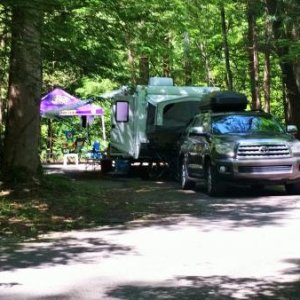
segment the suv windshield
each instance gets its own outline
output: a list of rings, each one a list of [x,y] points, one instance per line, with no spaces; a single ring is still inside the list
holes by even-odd
[[[284,131],[280,124],[277,121],[270,117],[262,115],[221,115],[213,116],[212,121],[212,133],[215,134],[241,133],[266,132],[279,133],[283,133]]]

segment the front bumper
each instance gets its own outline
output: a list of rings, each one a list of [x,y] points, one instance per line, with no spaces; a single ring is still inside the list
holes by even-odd
[[[247,160],[225,159],[215,160],[215,166],[217,171],[220,177],[221,177],[225,180],[236,181],[245,181],[257,183],[267,183],[271,184],[292,182],[300,181],[300,157],[298,158],[292,158],[277,160],[279,159],[259,160]]]

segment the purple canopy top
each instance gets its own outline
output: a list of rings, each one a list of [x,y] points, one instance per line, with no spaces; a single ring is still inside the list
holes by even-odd
[[[86,102],[79,99],[69,94],[60,88],[56,88],[46,95],[41,99],[40,108],[40,114],[43,116],[84,116],[103,115],[103,110],[101,107],[91,104],[87,104]]]

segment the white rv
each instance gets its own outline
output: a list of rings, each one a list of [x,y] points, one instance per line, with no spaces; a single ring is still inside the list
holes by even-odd
[[[133,91],[126,87],[112,93],[104,94],[103,97],[112,99],[112,112],[109,154],[112,158],[122,158],[137,161],[168,161],[176,144],[179,134],[185,129],[187,124],[199,110],[199,102],[210,93],[220,89],[213,87],[184,87],[174,86],[171,78],[154,77],[149,79],[149,85],[145,86],[139,85]]]

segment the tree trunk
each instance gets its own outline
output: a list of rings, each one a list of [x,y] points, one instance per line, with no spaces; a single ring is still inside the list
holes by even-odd
[[[212,73],[210,68],[209,57],[207,52],[208,52],[206,48],[207,48],[206,45],[205,45],[201,42],[202,43],[197,43],[197,46],[200,51],[200,54],[204,63],[205,69],[205,80],[207,85],[209,86],[213,85],[214,80],[213,79]]]
[[[256,0],[248,0],[247,14],[248,24],[248,43],[249,63],[250,77],[251,87],[252,103],[251,105],[254,110],[260,109],[260,103],[259,80],[259,66],[258,51],[257,44],[256,21],[256,14],[255,10],[256,4]]]
[[[191,86],[192,84],[192,66],[190,56],[190,45],[189,36],[187,32],[185,32],[184,35],[184,42],[183,40],[184,48],[184,61],[185,79],[185,85],[187,86]]]
[[[47,125],[47,152],[46,156],[47,158],[47,162],[51,162],[51,160],[53,157],[53,135],[52,124],[52,120],[50,119],[48,119]]]
[[[270,51],[266,49],[265,48],[264,58],[265,56],[264,65],[264,80],[263,84],[264,94],[264,111],[269,113],[270,111],[270,81],[271,83],[270,76]]]
[[[167,77],[171,77],[171,67],[170,54],[172,50],[171,51],[171,46],[170,39],[169,35],[166,35],[164,41],[165,47],[165,51],[162,58],[163,70],[163,76]]]
[[[131,78],[131,82],[134,86],[136,83],[136,75],[135,71],[134,56],[132,49],[129,48],[127,52],[128,52],[128,61],[130,69]]]
[[[36,1],[32,3],[29,2],[24,5],[15,5],[12,9],[12,36],[9,79],[8,110],[4,147],[4,152],[3,173],[5,179],[12,179],[16,181],[35,181],[35,178],[41,174],[41,165],[39,155],[39,145],[40,123],[39,108],[41,93],[42,78],[41,73],[41,39],[42,13]]]
[[[144,55],[143,54],[140,58],[140,73],[139,84],[143,85],[147,85],[149,80],[149,60],[148,56]]]
[[[286,96],[288,100],[288,106],[289,110],[287,114],[288,118],[286,121],[287,124],[295,124],[300,129],[300,119],[299,115],[300,109],[300,93],[297,84],[297,79],[294,72],[294,66],[293,61],[287,59],[290,53],[289,49],[289,45],[286,43],[281,43],[276,45],[276,51],[279,57],[280,61],[280,66],[282,71],[283,81],[286,88]],[[287,38],[287,34],[284,29],[282,15],[285,12],[284,7],[280,7],[278,0],[266,0],[266,4],[269,15],[274,19],[273,24],[273,30],[275,41],[281,41]],[[297,137],[300,138],[300,133],[298,133]]]
[[[1,97],[3,94],[7,95],[7,82],[6,78],[4,74],[8,74],[8,65],[6,62],[6,58],[9,52],[9,43],[7,42],[9,39],[9,27],[10,15],[8,9],[5,7],[0,5],[0,14],[2,17],[0,20],[0,46],[2,58],[1,56],[0,61],[0,138],[1,148],[3,142],[2,137],[4,129],[5,119],[5,115],[6,101]]]
[[[129,33],[126,33],[125,35],[125,39],[126,43],[128,46],[127,54],[127,58],[129,66],[131,78],[131,82],[134,86],[137,82],[136,75],[135,56],[133,48],[132,50],[131,41],[131,37]]]
[[[166,77],[171,77],[171,73],[170,60],[168,56],[166,54],[163,58],[163,76]]]
[[[264,94],[264,111],[266,112],[270,112],[270,105],[271,75],[271,66],[270,62],[271,48],[271,41],[272,33],[271,22],[269,16],[267,16],[265,23],[265,37],[264,58],[264,80],[263,84]]]
[[[228,41],[227,32],[226,20],[225,13],[225,9],[223,4],[222,3],[220,8],[221,12],[221,22],[222,28],[223,44],[225,60],[226,70],[226,81],[227,89],[229,90],[233,90],[233,80],[232,73],[230,65],[230,58]]]
[[[284,112],[285,121],[285,125],[286,125],[290,122],[287,120],[290,120],[290,111],[289,104],[286,93],[286,88],[285,83],[283,77],[281,77],[282,89],[282,97]]]

